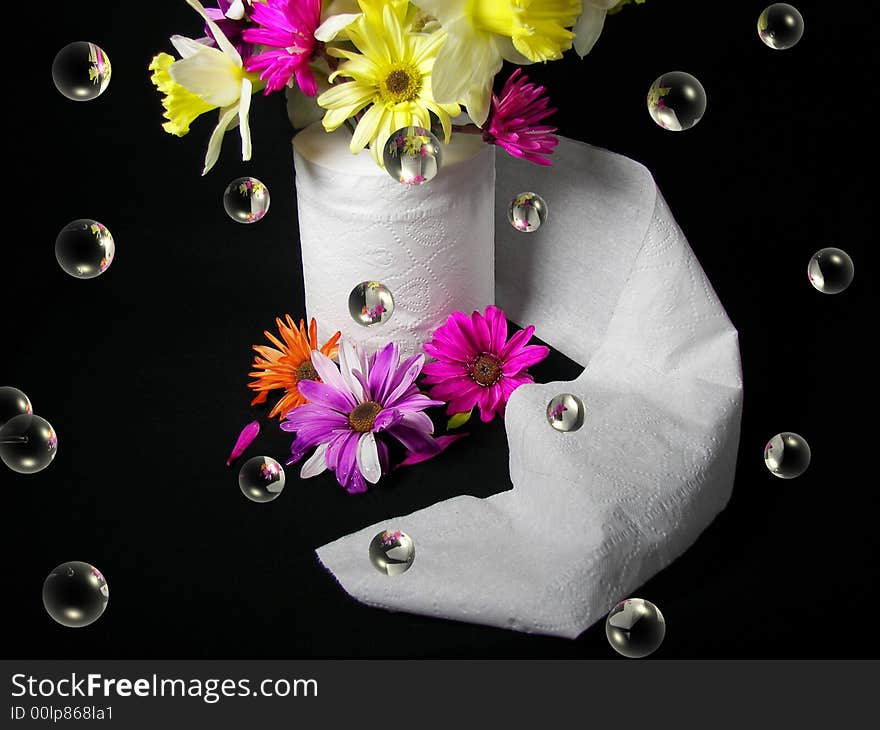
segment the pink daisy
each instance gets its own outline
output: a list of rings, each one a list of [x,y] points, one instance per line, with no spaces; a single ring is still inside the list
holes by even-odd
[[[413,454],[423,457],[439,453],[446,446],[432,438],[433,424],[423,411],[426,407],[444,404],[420,393],[415,381],[426,359],[421,353],[400,363],[398,347],[392,343],[379,352],[369,357],[351,342],[343,341],[339,349],[339,368],[323,353],[313,350],[311,354],[312,364],[321,381],[303,380],[298,385],[300,392],[309,402],[289,412],[281,426],[283,430],[296,432],[288,464],[299,461],[309,449],[316,447],[312,456],[304,464],[300,473],[303,478],[314,476],[328,469],[335,472],[338,483],[350,493],[365,492],[369,483],[376,483],[389,468],[389,452],[380,435],[391,435]]]
[[[294,76],[300,89],[308,96],[315,96],[317,92],[317,83],[310,64],[320,43],[313,36],[320,23],[321,0],[268,0],[253,4],[250,15],[251,21],[261,27],[248,29],[243,32],[243,39],[248,42],[265,46],[262,52],[247,59],[246,67],[249,72],[260,72],[260,78],[266,81],[265,95],[291,84]]]
[[[435,362],[426,364],[423,369],[430,397],[448,402],[447,413],[452,414],[468,411],[478,405],[482,422],[492,421],[496,413],[503,418],[506,404],[513,391],[522,384],[533,382],[533,378],[525,369],[547,357],[549,349],[545,346],[527,344],[534,332],[533,326],[520,330],[507,341],[507,324],[504,311],[491,304],[482,315],[475,310],[470,317],[461,312],[451,314],[445,324],[434,331],[432,341],[424,345],[425,352],[436,358]]]
[[[499,145],[512,155],[546,166],[553,164],[546,156],[552,153],[559,140],[552,133],[556,131],[555,127],[539,124],[547,117],[555,112],[555,108],[547,108],[549,100],[545,94],[545,88],[528,82],[528,77],[524,75],[520,78],[521,69],[517,68],[504,85],[500,97],[493,94],[489,118],[484,126],[483,138],[487,143]]]

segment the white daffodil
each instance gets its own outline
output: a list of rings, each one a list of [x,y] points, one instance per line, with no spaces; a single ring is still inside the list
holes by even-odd
[[[224,133],[238,125],[241,137],[242,160],[250,160],[252,149],[248,116],[251,98],[257,77],[244,71],[241,56],[197,0],[185,0],[203,18],[215,39],[219,48],[210,47],[191,39],[176,35],[171,40],[181,59],[168,65],[167,72],[171,81],[197,97],[212,108],[219,108],[219,121],[210,138],[206,155],[203,176],[211,169],[218,159]]]
[[[583,0],[583,11],[573,29],[575,36],[573,44],[575,50],[581,58],[587,55],[596,43],[603,29],[607,11],[615,6],[620,4],[620,0]]]
[[[412,0],[415,5],[438,20],[447,37],[436,58],[433,86],[435,99],[440,103],[464,102],[470,116],[476,124],[483,125],[489,113],[493,80],[505,60],[520,64],[558,59],[571,46],[574,35],[570,30],[582,8],[581,0]]]

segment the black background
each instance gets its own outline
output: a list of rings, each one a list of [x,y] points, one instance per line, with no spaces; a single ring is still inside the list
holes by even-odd
[[[269,506],[245,500],[225,459],[241,426],[259,416],[264,430],[249,452],[286,458],[289,439],[265,418],[268,408],[251,409],[246,384],[253,345],[279,314],[303,315],[289,123],[280,97],[254,98],[251,115],[255,154],[248,164],[238,160],[237,135],[228,135],[220,162],[206,178],[198,176],[215,113],[198,121],[184,140],[163,133],[159,97],[149,82],[148,63],[174,33],[198,37],[202,24],[182,0],[147,3],[45,2],[7,24],[6,116],[15,126],[7,135],[0,382],[22,388],[59,433],[59,454],[49,469],[31,476],[0,470],[7,554],[3,590],[5,655],[19,658],[614,657],[599,623],[573,642],[371,609],[350,600],[315,560],[313,548],[363,526],[462,493],[484,496],[509,488],[504,425],[474,426],[472,437],[430,464],[396,472],[366,496],[348,496],[329,474],[303,483],[289,468],[287,489]],[[875,148],[874,14],[865,3],[799,2],[807,28],[801,43],[789,51],[770,51],[756,35],[762,1],[651,0],[608,19],[603,36],[586,61],[574,56],[527,72],[550,89],[560,133],[620,152],[648,165],[740,333],[746,389],[739,463],[732,501],[691,550],[635,593],[660,605],[669,627],[658,657],[867,657],[880,655],[880,634],[862,628],[876,604],[877,490],[867,465],[873,463],[873,312],[874,170],[866,156]],[[105,615],[89,628],[74,631],[55,624],[41,607],[41,583],[54,566],[69,559],[94,563],[108,578],[112,597]],[[694,129],[678,135],[656,127],[645,110],[645,92],[657,75],[677,68],[695,74],[708,91],[708,113]],[[108,273],[84,282],[64,274],[54,260],[54,237],[67,222],[85,216],[104,222],[115,238],[118,255]],[[55,52],[72,40],[91,40],[106,49],[114,68],[108,91],[91,103],[72,103],[56,92],[49,73]],[[269,185],[272,210],[258,225],[237,225],[224,214],[220,197],[228,180],[251,173]],[[770,436],[787,429],[805,435],[814,453],[809,471],[794,481],[778,480],[765,469],[761,450]],[[857,266],[854,283],[841,295],[825,296],[811,288],[805,273],[810,254],[832,244],[848,251]],[[538,381],[573,378],[578,367],[557,355],[533,370]]]

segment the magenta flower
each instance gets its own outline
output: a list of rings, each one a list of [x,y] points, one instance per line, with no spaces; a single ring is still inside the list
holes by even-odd
[[[246,41],[266,46],[264,51],[247,59],[246,68],[249,72],[261,71],[260,78],[266,81],[265,95],[291,85],[294,77],[300,89],[308,96],[315,96],[317,92],[317,82],[309,64],[320,44],[313,36],[320,23],[321,0],[267,0],[253,5],[250,16],[252,21],[261,27],[246,29],[242,34]]]
[[[546,166],[553,165],[548,158],[559,141],[552,133],[556,131],[555,127],[539,124],[547,117],[555,112],[555,108],[548,109],[549,98],[544,94],[545,88],[528,82],[528,77],[524,75],[520,78],[521,69],[517,68],[505,83],[500,96],[492,95],[490,114],[483,131],[483,138],[486,142],[501,146],[512,156],[522,158]]]
[[[448,401],[447,414],[453,414],[468,411],[479,405],[481,421],[490,422],[496,414],[503,417],[506,404],[514,390],[522,384],[533,382],[532,376],[525,369],[547,357],[549,350],[546,346],[527,345],[534,332],[533,326],[520,330],[507,341],[507,324],[504,311],[490,304],[482,315],[475,310],[470,317],[459,311],[449,316],[445,324],[434,331],[432,341],[424,345],[424,350],[437,360],[424,366],[425,383],[430,385],[428,396]]]
[[[389,468],[388,446],[379,438],[382,432],[394,437],[409,451],[421,455],[438,453],[443,449],[432,437],[433,423],[423,411],[426,407],[444,404],[420,393],[415,381],[424,364],[424,354],[415,355],[401,364],[398,347],[392,343],[379,352],[369,357],[351,342],[343,341],[339,349],[339,369],[327,356],[314,349],[311,354],[312,364],[321,381],[301,380],[298,384],[299,391],[309,402],[289,412],[280,428],[297,433],[287,465],[299,461],[310,448],[317,447],[300,472],[303,478],[314,476],[328,469],[335,472],[338,483],[350,493],[366,492],[368,482],[375,484]]]

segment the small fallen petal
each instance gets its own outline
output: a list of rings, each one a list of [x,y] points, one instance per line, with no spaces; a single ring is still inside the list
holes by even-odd
[[[268,391],[261,391],[251,402],[252,407],[254,405],[265,403],[268,395]]]
[[[469,435],[469,433],[441,436],[434,438],[439,447],[437,451],[410,452],[407,456],[396,468],[417,464],[428,460],[443,452],[451,445],[455,442]]]
[[[225,464],[228,466],[243,453],[259,434],[260,428],[258,421],[253,421],[244,427],[239,435],[231,452]]]

